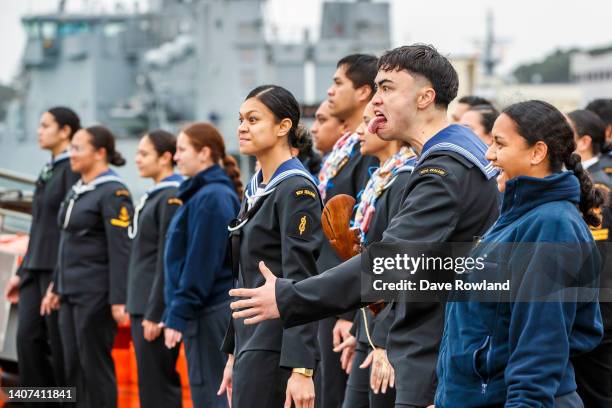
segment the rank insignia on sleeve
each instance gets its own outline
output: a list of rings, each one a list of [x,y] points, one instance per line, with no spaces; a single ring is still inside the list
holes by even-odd
[[[426,167],[418,170],[419,175],[424,176],[422,175],[432,174],[441,176],[445,176],[447,175],[447,171],[441,168],[435,167]]]
[[[609,229],[607,228],[597,228],[595,229],[591,228],[591,232],[595,241],[607,241],[609,236]]]
[[[168,199],[167,203],[171,205],[182,205],[183,203],[181,199],[177,198],[172,198]]]
[[[305,240],[309,240],[312,235],[312,224],[313,222],[311,216],[305,213],[297,213],[292,217],[290,222],[288,235],[292,237],[301,239]]]
[[[129,226],[130,222],[130,216],[128,211],[126,207],[122,206],[119,212],[119,216],[116,218],[112,218],[110,221],[111,225],[126,228]]]
[[[309,197],[315,199],[316,199],[316,193],[311,189],[306,188],[302,188],[295,191],[294,193],[296,197]]]
[[[122,189],[115,191],[115,196],[119,196],[118,197],[122,196],[129,197],[130,195],[129,191],[125,189]]]

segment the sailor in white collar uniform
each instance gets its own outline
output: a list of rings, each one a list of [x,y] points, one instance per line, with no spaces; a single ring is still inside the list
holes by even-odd
[[[12,277],[7,284],[6,294],[10,302],[19,302],[18,312],[17,347],[20,380],[22,386],[38,386],[42,387],[63,386],[65,382],[63,366],[63,356],[58,324],[58,314],[54,313],[43,317],[40,313],[40,305],[51,280],[57,263],[57,258],[60,230],[57,224],[57,216],[62,200],[80,176],[70,169],[68,149],[71,137],[80,129],[80,119],[71,109],[63,107],[53,107],[42,115],[38,131],[39,144],[41,148],[51,151],[52,158],[42,169],[37,180],[32,205],[32,220],[30,229],[28,249],[16,276]]]
[[[168,227],[175,213],[182,203],[178,197],[178,188],[184,177],[174,173],[173,157],[176,151],[176,137],[170,133],[162,130],[154,130],[145,135],[140,141],[135,161],[141,176],[153,179],[156,183],[139,201],[131,224],[128,231],[132,244],[129,266],[127,292],[127,310],[130,315],[131,331],[137,361],[139,402],[142,408],[162,406],[170,408],[182,406],[182,389],[179,375],[176,369],[179,347],[169,349],[165,347],[160,324],[165,307],[164,296],[164,262],[165,240]]]
[[[85,407],[115,407],[117,403],[117,390],[114,364],[111,354],[118,323],[128,322],[125,310],[127,273],[130,245],[128,230],[133,212],[132,199],[127,187],[114,171],[109,169],[108,164],[121,165],[126,162],[115,149],[114,136],[105,127],[93,126],[76,133],[71,143],[71,166],[74,171],[81,174],[81,178],[67,195],[60,209],[58,219],[61,230],[57,275],[54,280],[54,291],[61,296],[60,309],[60,326],[68,386],[77,386],[77,405]],[[42,308],[47,308],[54,303],[56,295],[49,294]]]
[[[241,125],[238,130],[241,141],[240,153],[256,156],[262,167],[249,184],[238,218],[230,225],[232,262],[234,277],[239,287],[254,288],[263,283],[258,264],[262,261],[274,265],[280,276],[297,281],[317,274],[316,262],[323,240],[320,220],[322,203],[315,181],[298,159],[291,157],[290,146],[297,147],[305,135],[298,130],[299,106],[293,95],[283,88],[273,85],[258,87],[250,93],[240,110]],[[292,403],[298,408],[313,408],[315,394],[313,376],[318,359],[317,324],[313,323],[284,330],[279,320],[267,322],[254,330],[237,321],[230,325],[222,349],[230,355],[219,392],[227,391],[234,408],[260,406],[279,408]]]

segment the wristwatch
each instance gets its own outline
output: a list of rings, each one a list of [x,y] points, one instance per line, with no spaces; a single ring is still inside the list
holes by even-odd
[[[298,373],[303,375],[307,377],[313,377],[314,371],[313,369],[303,368],[293,368],[292,371],[294,373]]]

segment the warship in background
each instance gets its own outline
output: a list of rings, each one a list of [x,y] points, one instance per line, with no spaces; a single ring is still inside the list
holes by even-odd
[[[20,74],[15,83],[17,97],[8,108],[7,131],[0,144],[18,149],[20,145],[36,149],[36,130],[41,113],[50,106],[67,105],[78,111],[84,124],[103,123],[122,137],[139,136],[148,129],[160,127],[176,131],[187,122],[201,120],[214,123],[226,137],[229,152],[236,154],[238,149],[235,135],[237,111],[245,95],[256,85],[274,83],[289,88],[303,105],[313,105],[324,99],[338,59],[347,54],[361,52],[378,54],[390,47],[389,6],[388,2],[354,1],[327,1],[323,3],[320,34],[314,43],[306,31],[301,42],[286,42],[266,35],[265,0],[150,0],[146,12],[73,14],[66,12],[63,0],[55,13],[29,15],[21,18],[27,37]],[[33,174],[18,163],[7,163],[8,158],[2,157],[0,166]],[[136,144],[124,141],[128,157]],[[249,174],[249,160],[242,160],[241,167]]]
[[[269,36],[265,16],[265,0],[150,0],[146,11],[103,13],[70,13],[66,11],[66,0],[61,0],[56,12],[24,16],[22,21],[27,37],[19,74],[13,85],[14,97],[8,106],[6,122],[0,129],[0,289],[14,273],[27,244],[30,219],[29,213],[36,175],[50,154],[38,148],[37,129],[40,115],[51,106],[66,105],[77,111],[85,125],[103,123],[120,136],[119,149],[128,159],[128,165],[118,170],[136,198],[150,186],[150,181],[140,178],[133,162],[139,136],[148,129],[160,127],[175,131],[188,122],[201,120],[213,122],[226,137],[229,152],[238,156],[245,178],[251,173],[253,162],[239,155],[236,137],[237,112],[244,97],[255,85],[273,83],[288,87],[308,111],[324,98],[338,59],[350,53],[361,52],[378,54],[390,47],[389,4],[385,2],[355,1],[325,1],[323,5],[319,38],[313,43],[306,34],[300,42],[285,42]],[[0,304],[0,364],[4,371],[15,371],[16,352],[15,348],[16,308],[5,301]]]

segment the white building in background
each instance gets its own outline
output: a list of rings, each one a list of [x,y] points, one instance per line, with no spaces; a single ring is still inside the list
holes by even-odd
[[[571,83],[531,84],[520,84],[506,83],[500,76],[487,76],[478,69],[478,60],[474,57],[451,57],[451,62],[457,71],[459,78],[459,88],[457,97],[450,106],[449,111],[454,109],[453,105],[463,96],[470,95],[475,95],[483,97],[491,101],[497,108],[501,109],[513,103],[534,99],[543,100],[552,104],[565,113],[583,106],[583,91],[579,85]]]
[[[581,89],[583,93],[581,103],[582,107],[592,100],[598,98],[612,98],[612,51],[600,54],[580,53],[572,55],[570,62],[570,72],[573,80]]]
[[[539,100],[543,100],[553,105],[563,112],[569,112],[582,107],[583,94],[582,89],[575,84],[555,83],[549,84],[506,84],[496,89],[495,103],[501,108],[517,102],[535,99]]]

